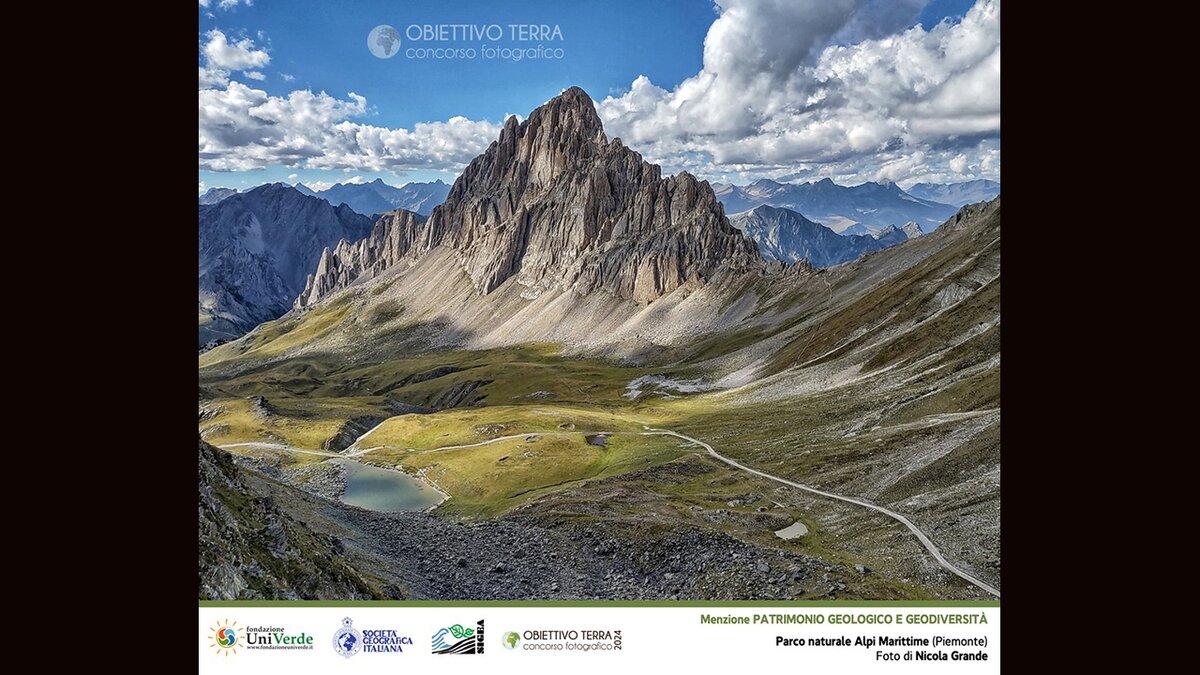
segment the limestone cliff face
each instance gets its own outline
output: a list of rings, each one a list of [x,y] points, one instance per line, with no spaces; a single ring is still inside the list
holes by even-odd
[[[360,279],[370,279],[397,262],[414,249],[414,243],[424,236],[425,217],[412,212],[398,209],[381,215],[366,238],[353,243],[342,240],[333,248],[326,248],[322,253],[314,273],[308,276],[305,287],[295,303],[295,307],[304,307]],[[423,244],[418,250],[427,250],[428,246]]]
[[[355,241],[369,234],[372,221],[344,206],[334,207],[325,200],[307,196],[286,184],[270,184],[223,198],[218,203],[198,205],[199,263],[199,312],[224,319],[241,334],[259,323],[277,318],[286,312],[325,250],[341,240]]]
[[[479,292],[485,295],[513,277],[535,295],[546,288],[570,288],[584,295],[601,289],[638,303],[649,303],[688,282],[703,283],[722,270],[758,270],[763,264],[756,247],[729,224],[709,185],[686,173],[664,179],[658,166],[646,162],[617,139],[607,139],[589,95],[573,87],[536,110],[522,123],[510,117],[496,142],[466,168],[443,203],[422,223],[394,211],[379,222],[369,239],[396,243],[389,247],[340,245],[326,254],[295,305],[302,308],[347,285],[362,274],[376,274],[407,256],[416,256],[440,244],[455,251],[460,264]]]

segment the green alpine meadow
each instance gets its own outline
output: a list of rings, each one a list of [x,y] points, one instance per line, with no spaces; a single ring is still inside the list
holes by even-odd
[[[455,116],[453,139],[425,147],[420,133],[441,133],[434,123],[402,133],[355,120],[358,99],[330,103],[308,88],[284,97],[288,80],[273,69],[288,48],[283,29],[271,44],[227,32],[234,13],[214,7],[201,52],[201,177],[214,185],[198,203],[200,250],[198,342],[199,594],[200,600],[401,600],[921,602],[996,601],[1000,594],[1001,211],[998,178],[998,122],[973,111],[974,127],[937,127],[924,106],[938,106],[940,125],[959,119],[947,99],[961,88],[988,106],[992,63],[976,42],[946,50],[969,31],[990,35],[999,4],[982,0],[959,15],[888,17],[895,38],[932,54],[922,76],[940,77],[941,95],[905,80],[916,96],[875,121],[884,88],[869,96],[846,78],[839,94],[864,102],[855,108],[818,92],[866,60],[837,68],[844,51],[894,48],[864,34],[874,3],[852,3],[823,30],[809,26],[811,8],[762,7],[747,16],[718,3],[698,74],[673,86],[636,83],[626,92],[540,85],[541,102],[492,124]],[[808,46],[783,61],[720,54],[726,33],[743,20],[749,35],[793,27]],[[572,24],[566,18],[554,43],[565,62],[509,64],[528,84],[573,62]],[[355,42],[362,68],[416,69],[402,44],[370,49]],[[211,183],[221,172],[290,171],[298,177],[243,189]],[[736,77],[747,78],[726,96],[761,98],[724,109],[687,107]],[[386,166],[422,179],[395,188],[362,167]],[[786,69],[768,91],[749,71],[729,70],[729,57],[753,70]],[[333,171],[365,171],[363,180],[319,185]],[[238,118],[232,94],[260,101],[252,116]],[[881,178],[850,187],[843,184],[866,172]],[[306,111],[283,109],[308,96]]]

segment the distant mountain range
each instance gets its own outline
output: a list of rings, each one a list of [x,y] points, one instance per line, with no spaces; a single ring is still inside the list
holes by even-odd
[[[370,233],[372,220],[344,205],[335,207],[326,200],[307,196],[291,187],[276,183],[226,197],[214,205],[199,205],[199,343],[236,337],[259,323],[278,317],[287,311],[305,283],[325,248],[343,239],[358,240]]]
[[[893,182],[871,182],[849,187],[837,185],[830,179],[799,184],[781,183],[768,179],[762,179],[745,186],[718,183],[713,186],[714,192],[723,204],[727,214],[734,214],[763,205],[786,208],[801,213],[807,218],[822,224],[841,234],[872,234],[893,225],[914,222],[930,232],[956,212],[956,207],[915,197],[901,189]]]
[[[399,208],[428,216],[434,207],[443,202],[449,193],[451,186],[439,180],[427,183],[409,183],[400,188],[386,184],[380,178],[368,183],[340,183],[320,192],[314,192],[301,184],[297,184],[297,189],[303,188],[314,196],[325,199],[334,205],[345,204],[359,213],[369,215],[386,212]]]
[[[204,194],[199,197],[199,205],[210,205],[215,204],[233,195],[238,194],[238,190],[234,188],[228,188],[212,187]]]
[[[345,204],[358,213],[364,215],[372,215],[400,208],[427,216],[433,208],[444,201],[450,190],[450,186],[440,180],[425,183],[411,182],[399,188],[377,180],[367,183],[338,183],[323,191],[315,191],[299,182],[293,188],[304,195],[324,199],[334,206]],[[239,192],[232,188],[212,188],[199,198],[199,203],[209,205],[218,203]]]
[[[257,324],[280,317],[292,307],[304,308],[345,287],[383,273],[401,259],[439,245],[456,250],[475,287],[485,294],[512,276],[520,276],[531,298],[546,288],[571,286],[583,294],[596,287],[639,303],[651,302],[689,280],[707,278],[721,270],[753,267],[757,257],[791,263],[806,260],[815,268],[837,265],[929,233],[957,211],[954,206],[911,195],[890,181],[845,187],[828,180],[794,185],[763,179],[746,186],[716,184],[714,190],[687,174],[663,180],[657,166],[640,164],[620,143],[595,141],[601,123],[582,95],[574,91],[545,110],[566,116],[564,148],[523,147],[547,122],[540,115],[528,129],[506,128],[500,145],[529,156],[506,168],[502,181],[491,173],[510,159],[499,150],[481,155],[458,182],[459,194],[441,180],[395,187],[382,182],[336,184],[318,193],[303,185],[268,184],[243,193],[231,188],[212,188],[199,199],[199,343],[236,338]],[[505,202],[512,185],[523,185],[522,167],[550,161],[550,173],[537,181],[558,180],[571,156],[591,156],[610,184],[634,191],[627,203],[606,206],[577,224],[574,206],[598,199],[589,186],[563,182],[553,210],[540,201],[547,196],[530,189],[520,206],[531,215],[517,229],[493,227],[492,220],[515,217],[519,206]],[[951,200],[968,200],[1000,190],[994,181],[973,181],[951,185],[917,184],[914,191]],[[623,212],[640,214],[658,199],[662,190],[673,213],[687,203],[685,223],[653,210],[637,217],[651,220],[634,223]],[[470,215],[486,201],[495,212],[477,224]],[[654,238],[644,239],[634,233],[668,228]],[[726,225],[715,207],[718,199],[730,216]],[[595,244],[595,235],[607,233],[611,240]],[[597,229],[594,219],[615,223]]]
[[[978,202],[989,201],[1000,194],[1000,184],[990,180],[981,179],[957,183],[947,184],[919,183],[914,185],[905,191],[919,198],[959,207]]]
[[[855,259],[869,252],[880,250],[923,235],[921,228],[915,223],[910,222],[902,229],[890,226],[873,235],[840,235],[829,228],[813,221],[792,210],[764,205],[729,217],[731,223],[748,237],[756,242],[763,257],[792,264],[806,258],[813,267],[828,267]]]

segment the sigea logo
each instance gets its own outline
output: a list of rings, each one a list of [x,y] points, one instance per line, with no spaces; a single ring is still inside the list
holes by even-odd
[[[432,636],[432,654],[484,654],[484,620],[478,620],[474,629],[466,628],[461,624],[441,628]]]

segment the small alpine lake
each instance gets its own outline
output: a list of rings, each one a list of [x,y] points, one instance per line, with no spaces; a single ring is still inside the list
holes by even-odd
[[[447,497],[424,482],[400,471],[379,468],[348,459],[335,458],[328,461],[346,468],[346,488],[341,498],[342,502],[370,510],[387,513],[426,510],[440,503]]]

